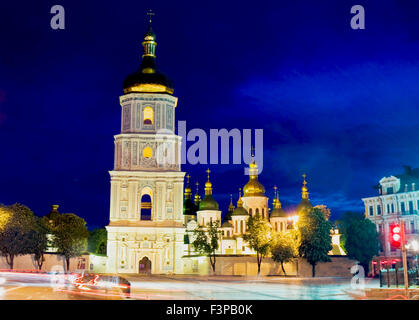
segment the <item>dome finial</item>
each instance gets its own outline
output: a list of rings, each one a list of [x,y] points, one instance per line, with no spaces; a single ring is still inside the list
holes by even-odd
[[[156,40],[156,37],[151,25],[152,21],[152,17],[154,14],[151,9],[146,13],[149,17],[149,25],[148,30],[144,37],[144,41],[142,43],[144,49],[144,53],[142,57],[150,57],[155,58],[155,49],[157,44],[155,40]],[[147,63],[145,64],[151,64],[142,68],[142,72],[145,73],[155,73],[155,69],[154,60],[152,64],[150,61],[146,61]]]
[[[302,199],[307,199],[308,201],[309,197],[309,194],[307,186],[307,182],[306,179],[307,175],[305,173],[302,175],[303,179],[302,196]]]
[[[199,194],[199,182],[196,182],[196,192],[194,197],[194,201],[195,205],[197,205],[198,206],[200,202],[201,198]]]
[[[207,172],[207,177],[208,179],[206,183],[205,184],[205,194],[207,195],[211,195],[212,193],[212,183],[210,181],[210,172],[211,172],[209,168],[205,171]]]
[[[191,194],[191,189],[189,185],[190,176],[188,173],[186,176],[187,181],[187,185],[186,185],[184,194],[185,198],[189,198],[190,200]]]
[[[152,16],[156,15],[155,14],[150,8],[147,13],[147,14],[149,18],[149,23],[151,26],[152,20]]]
[[[275,184],[274,189],[274,193],[275,195],[273,201],[273,205],[274,209],[280,209],[281,207],[281,202],[279,201],[278,190],[277,186]]]
[[[235,209],[233,203],[233,196],[234,195],[230,194],[230,203],[228,208],[228,212],[231,212]]]
[[[239,197],[237,203],[237,208],[242,207],[243,207],[243,202],[241,196],[241,188],[239,188]]]

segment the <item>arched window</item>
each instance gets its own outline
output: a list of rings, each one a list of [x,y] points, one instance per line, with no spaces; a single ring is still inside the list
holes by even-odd
[[[236,219],[235,224],[235,233],[238,233],[238,223]]]
[[[148,147],[145,147],[143,150],[143,157],[146,158],[151,158],[153,153],[153,152],[152,148]]]
[[[148,106],[143,109],[143,123],[146,125],[152,125],[153,123],[154,116],[154,112],[152,108]]]
[[[151,191],[148,193],[143,193],[143,195],[141,197],[141,205],[140,210],[141,208],[140,219],[143,220],[151,220],[152,204]]]
[[[241,233],[244,234],[244,224],[242,219],[240,222],[240,225]]]
[[[263,207],[262,210],[262,217],[265,218],[265,211]]]
[[[256,216],[259,216],[259,208],[256,208],[256,212],[255,210],[256,213]]]
[[[252,216],[252,212],[253,214],[252,209],[253,208],[250,208],[249,211],[250,216]]]

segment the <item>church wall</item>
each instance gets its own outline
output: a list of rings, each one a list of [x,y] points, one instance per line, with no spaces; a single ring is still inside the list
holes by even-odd
[[[151,273],[156,274],[174,274],[172,273],[183,274],[182,264],[179,262],[184,252],[184,235],[185,229],[181,227],[173,228],[160,226],[152,227],[151,225],[148,227],[129,227],[125,226],[115,227],[108,226],[108,272],[121,273],[139,273],[139,261],[146,256],[151,262]]]
[[[255,256],[229,256],[217,256],[216,261],[216,275],[235,276],[257,276],[257,264]],[[332,262],[326,263],[319,263],[316,267],[316,276],[323,277],[351,277],[350,269],[356,262],[346,257],[331,257]],[[201,256],[196,256],[192,257],[183,257],[184,267],[184,274],[208,275],[211,274],[211,270],[209,258]],[[304,258],[298,258],[293,262],[284,264],[284,268],[288,276],[311,277],[312,273],[311,265]],[[283,275],[282,269],[279,263],[275,262],[270,258],[266,258],[262,260],[261,269],[261,275],[266,276]]]
[[[250,215],[250,208],[253,216],[256,212],[256,208],[257,209],[259,210],[259,214],[262,215],[262,209],[264,209],[264,216],[267,217],[268,209],[268,198],[263,196],[255,196],[249,197],[243,196],[242,198],[243,202],[243,206],[249,213]]]
[[[61,255],[54,253],[45,253],[44,256],[45,260],[42,267],[41,271],[45,272],[65,270],[66,266],[65,258]],[[39,270],[33,256],[34,255],[22,255],[15,257],[14,262],[14,271],[25,270]],[[75,257],[70,259],[70,271],[83,270],[89,270],[89,255],[87,254],[79,257]],[[6,257],[0,256],[0,269],[9,269],[9,266],[6,261]]]

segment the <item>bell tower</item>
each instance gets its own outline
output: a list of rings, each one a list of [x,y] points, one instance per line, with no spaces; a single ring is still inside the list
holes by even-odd
[[[183,265],[179,262],[183,252],[184,241],[183,208],[183,186],[185,173],[181,171],[181,137],[174,134],[175,128],[175,110],[177,106],[177,99],[173,94],[174,90],[171,80],[156,68],[156,36],[151,26],[151,13],[149,13],[149,25],[143,41],[143,52],[141,64],[135,72],[127,76],[123,85],[123,94],[119,99],[121,107],[121,132],[114,137],[114,168],[110,173],[111,181],[110,222],[107,227],[108,233],[107,253],[108,257],[107,271],[114,273],[182,273]]]

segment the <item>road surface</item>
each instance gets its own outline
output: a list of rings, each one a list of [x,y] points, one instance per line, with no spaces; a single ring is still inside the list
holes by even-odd
[[[351,279],[333,278],[318,278],[314,279],[269,277],[259,278],[221,277],[153,276],[135,277],[127,275],[123,276],[131,282],[131,299],[152,300],[169,300],[173,299],[188,300],[237,300],[246,300],[250,299],[259,300],[343,300],[354,299],[353,290],[351,286]],[[1,273],[0,299],[7,300],[51,300],[126,299],[114,294],[90,293],[81,293],[51,285],[51,276],[26,274],[20,275],[11,273],[7,274]],[[366,288],[378,288],[377,279],[367,279]]]

